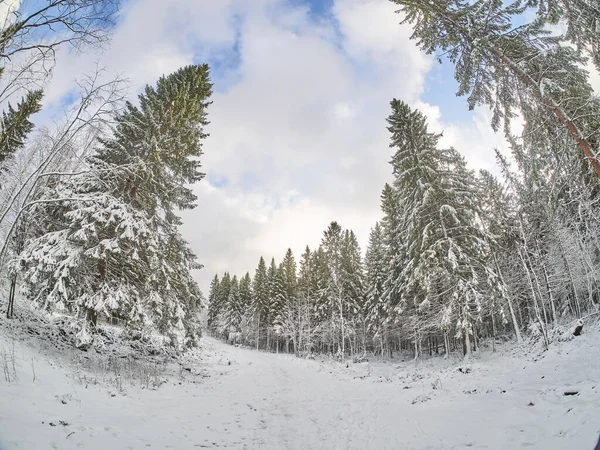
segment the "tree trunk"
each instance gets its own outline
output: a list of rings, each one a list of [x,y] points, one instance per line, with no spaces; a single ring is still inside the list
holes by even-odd
[[[450,350],[450,342],[449,337],[447,332],[445,332],[444,335],[444,339],[445,353],[444,357],[446,360],[449,356]]]
[[[464,358],[467,359],[471,356],[471,346],[469,333],[467,330],[464,334],[463,346],[464,354]]]
[[[342,356],[345,357],[345,329],[344,322],[343,309],[343,305],[341,296],[340,294],[339,299],[340,316],[341,322],[341,348]]]
[[[260,314],[259,312],[258,317],[256,333],[256,350],[259,350],[260,334]]]
[[[266,334],[266,347],[268,352],[271,352],[270,332],[270,326],[269,328],[268,323],[267,321]]]
[[[495,317],[493,309],[491,314],[492,326],[492,350],[494,354],[495,352],[495,342],[496,334]]]
[[[558,235],[558,242],[562,257],[565,262],[571,283],[572,292],[574,297],[577,311],[578,318],[582,316],[579,298],[577,292],[571,267],[560,237]]]
[[[86,321],[94,328],[96,328],[97,324],[97,311],[92,309],[87,309],[86,312]]]
[[[520,249],[518,249],[518,253],[522,262],[523,266],[525,270],[533,298],[535,314],[538,322],[541,328],[541,333],[542,333],[546,350],[548,347],[548,342],[545,327],[542,318],[541,318],[537,301],[537,297],[534,286],[533,281],[530,275],[529,269],[522,254]]]
[[[8,304],[6,315],[7,318],[10,319],[14,318],[14,303],[15,299],[16,281],[17,277],[15,273],[11,278],[10,284]]]
[[[419,346],[420,342],[419,343],[420,337],[417,329],[415,329],[415,337],[414,341],[415,355],[414,359],[417,360],[419,359],[420,355],[420,350]]]

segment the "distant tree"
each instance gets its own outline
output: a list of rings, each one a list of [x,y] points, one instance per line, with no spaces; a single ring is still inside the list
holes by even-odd
[[[265,326],[268,322],[269,290],[269,282],[266,264],[264,258],[261,256],[254,276],[253,285],[252,309],[255,317],[256,327],[256,345],[258,350],[260,343],[260,332],[261,326]]]
[[[220,295],[220,281],[218,275],[215,275],[211,282],[209,290],[208,305],[208,313],[207,324],[210,330],[215,331],[216,324],[222,305]]]
[[[383,229],[378,221],[371,230],[369,238],[369,242],[366,250],[365,261],[366,274],[365,281],[365,302],[366,320],[369,332],[379,336],[383,353],[383,326],[386,320],[388,312],[387,304],[384,299],[384,291],[388,270],[386,255],[386,247],[384,242]]]

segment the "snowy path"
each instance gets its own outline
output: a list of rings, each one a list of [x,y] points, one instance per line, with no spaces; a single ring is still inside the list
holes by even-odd
[[[211,356],[191,369],[211,372],[211,377],[166,384],[156,391],[127,387],[127,395],[111,396],[103,386],[85,387],[67,375],[68,368],[36,358],[36,382],[32,381],[30,362],[36,352],[24,346],[18,348],[20,381],[8,384],[0,379],[0,449],[127,449],[163,448],[183,449],[206,448],[261,449],[498,449],[528,448],[553,449],[593,449],[600,427],[600,360],[597,349],[600,333],[595,333],[546,353],[538,362],[504,356],[471,363],[468,375],[458,372],[455,367],[442,369],[440,359],[417,368],[411,363],[374,365],[369,377],[367,364],[345,366],[297,359],[291,356],[266,354],[209,341],[204,344]],[[568,387],[579,391],[578,395],[564,396]],[[432,383],[439,379],[438,387],[434,390]]]

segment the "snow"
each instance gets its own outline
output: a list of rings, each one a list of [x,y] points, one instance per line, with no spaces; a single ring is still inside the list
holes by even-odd
[[[130,380],[115,369],[101,371],[96,365],[80,363],[96,358],[93,353],[53,347],[31,339],[12,339],[10,329],[0,327],[0,367],[14,355],[17,381],[6,382],[0,370],[0,449],[163,449],[222,448],[247,449],[504,449],[524,448],[557,449],[593,449],[600,433],[600,357],[600,331],[597,325],[586,325],[583,335],[566,342],[555,342],[546,353],[531,345],[497,344],[498,352],[493,354],[487,348],[475,353],[467,364],[457,357],[428,359],[417,363],[397,357],[393,360],[358,363],[339,363],[327,360],[314,361],[240,348],[207,338],[201,340],[200,348],[165,366],[144,382]]]

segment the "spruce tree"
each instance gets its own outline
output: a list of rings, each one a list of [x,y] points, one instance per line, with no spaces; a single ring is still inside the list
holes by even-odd
[[[298,342],[300,338],[301,320],[301,306],[298,296],[298,286],[296,262],[291,249],[289,247],[279,268],[279,288],[277,306],[277,314],[275,320],[287,337],[293,341],[295,352],[297,352]]]
[[[400,289],[401,283],[399,283],[404,266],[404,245],[401,227],[399,225],[399,213],[402,209],[391,185],[386,183],[381,195],[381,207],[383,214],[383,218],[381,222],[381,229],[383,244],[385,250],[383,264],[388,268],[386,277],[383,286],[383,291],[382,295],[386,311],[385,318],[386,322],[390,322],[394,320],[394,316],[393,312],[400,299]]]
[[[260,343],[260,332],[261,328],[266,326],[268,319],[269,289],[269,282],[266,265],[264,258],[261,255],[258,266],[255,273],[253,284],[252,309],[256,324],[256,344],[258,350]]]
[[[298,282],[298,296],[306,299],[310,299],[313,295],[311,279],[312,265],[312,253],[309,247],[310,246],[306,246],[305,251],[302,253],[299,265]]]
[[[223,275],[219,284],[219,290],[218,292],[219,302],[221,306],[218,316],[218,323],[217,321],[218,332],[222,335],[227,336],[228,330],[227,331],[228,324],[229,308],[229,304],[228,304],[232,286],[232,277],[229,272],[225,272]]]
[[[242,277],[240,281],[239,288],[240,304],[242,312],[242,316],[247,317],[251,311],[252,299],[252,280],[250,274],[247,272],[244,277]]]
[[[248,336],[253,320],[252,307],[252,280],[250,275],[248,272],[240,279],[238,292],[239,300],[238,298],[240,315],[240,327],[244,336]]]
[[[314,280],[314,257],[308,245],[300,258],[299,268],[297,296],[298,300],[298,312],[299,328],[298,349],[295,351],[312,351],[313,344],[314,322],[314,305],[317,297]]]
[[[18,149],[22,148],[29,133],[33,130],[34,126],[30,119],[32,115],[40,111],[41,107],[42,94],[42,90],[35,90],[27,94],[17,105],[16,110],[9,102],[8,107],[8,111],[3,111],[0,123],[0,171],[5,163]]]
[[[454,149],[438,149],[439,135],[428,131],[425,118],[420,112],[411,110],[405,103],[394,99],[391,103],[392,113],[388,118],[389,130],[392,136],[390,145],[396,150],[391,162],[394,174],[394,187],[399,202],[400,220],[405,250],[405,264],[397,283],[397,291],[401,293],[400,313],[411,315],[415,338],[415,356],[419,357],[421,340],[424,333],[438,329],[444,332],[448,349],[448,333],[453,329],[464,341],[466,354],[470,354],[470,340],[482,311],[484,294],[497,286],[497,280],[489,265],[489,248],[485,234],[478,226],[477,198],[473,174],[467,170],[464,160]]]
[[[226,309],[224,313],[224,317],[226,325],[228,331],[232,330],[238,333],[241,329],[243,310],[240,300],[239,283],[237,276],[233,275],[231,282],[228,297],[227,295]]]
[[[332,315],[334,310],[330,301],[329,293],[331,282],[331,274],[327,256],[322,246],[320,246],[311,254],[311,271],[310,276],[311,290],[314,296],[313,305],[313,315],[315,326],[315,332],[319,332],[321,342],[324,342],[328,335],[331,342],[332,322]]]
[[[191,275],[192,270],[202,267],[195,262],[195,256],[179,232],[180,221],[176,210],[194,208],[195,197],[188,184],[201,180],[204,175],[199,172],[202,141],[206,136],[203,130],[211,87],[208,77],[208,65],[189,66],[159,80],[155,88],[148,86],[139,97],[140,107],[128,103],[125,111],[116,117],[117,126],[112,137],[103,139],[97,153],[88,159],[90,170],[60,182],[42,197],[32,215],[52,217],[52,221],[43,234],[30,241],[20,258],[26,281],[25,292],[45,308],[62,308],[86,318],[93,329],[98,314],[117,315],[125,320],[128,330],[139,331],[150,326],[169,336],[174,345],[193,344],[196,316],[201,305],[202,295]]]
[[[277,266],[274,258],[272,258],[267,273],[267,280],[268,290],[267,301],[265,309],[265,317],[266,315],[265,327],[267,331],[267,349],[271,351],[272,337],[272,327],[277,316],[278,302],[278,295],[281,285]]]
[[[344,257],[344,233],[340,225],[336,222],[332,222],[328,228],[324,233],[321,244],[326,256],[330,275],[327,295],[330,311],[331,309],[331,324],[332,340],[338,344],[338,350],[343,356],[345,353],[345,349],[347,326],[346,321],[350,306],[348,302],[347,288],[343,265]],[[337,329],[339,326],[339,333]]]
[[[361,252],[356,235],[352,230],[344,230],[341,254],[342,259],[341,266],[341,275],[345,301],[347,305],[350,316],[360,314],[362,310],[364,302],[363,298],[364,288],[364,276]]]
[[[383,229],[378,221],[371,230],[365,256],[365,266],[366,270],[365,285],[365,303],[366,319],[369,331],[374,334],[378,334],[382,339],[382,327],[387,317],[387,312],[386,303],[384,299],[384,291],[388,270],[386,263],[386,247],[384,242]]]
[[[215,275],[211,282],[209,290],[208,305],[208,313],[207,324],[209,329],[214,332],[216,331],[216,323],[222,306],[220,300],[220,281],[218,275]]]
[[[579,50],[582,50],[589,54],[597,68],[600,72],[600,9],[594,0],[529,0],[528,4],[532,6],[538,6],[538,16],[545,20],[551,24],[556,24],[562,21],[566,24],[566,30],[565,37],[577,46]]]

